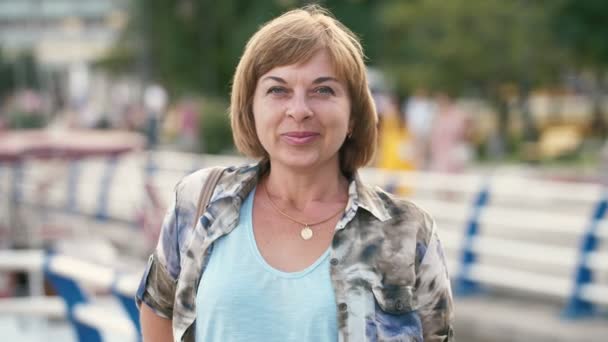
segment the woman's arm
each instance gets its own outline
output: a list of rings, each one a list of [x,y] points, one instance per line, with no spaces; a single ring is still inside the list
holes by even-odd
[[[158,244],[154,252],[150,257],[145,271],[136,294],[136,303],[140,310],[140,318],[143,340],[147,342],[154,341],[173,341],[172,332],[172,324],[173,308],[177,276],[180,272],[179,263],[178,228],[177,185],[174,199],[169,205],[162,225]]]
[[[140,319],[142,331],[143,342],[173,342],[172,325],[172,321],[168,319],[158,316],[147,304],[142,304],[140,308]]]

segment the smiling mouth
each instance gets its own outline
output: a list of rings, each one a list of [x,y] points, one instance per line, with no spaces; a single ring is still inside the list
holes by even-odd
[[[283,139],[288,143],[292,145],[302,145],[310,143],[317,139],[320,135],[319,133],[311,132],[290,132],[281,135]]]

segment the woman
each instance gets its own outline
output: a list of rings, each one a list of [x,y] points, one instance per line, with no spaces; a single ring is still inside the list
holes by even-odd
[[[151,257],[137,295],[140,310],[144,341],[427,341],[450,341],[452,337],[452,298],[445,264],[432,218],[412,204],[362,184],[356,172],[372,158],[376,139],[376,114],[368,88],[361,46],[353,34],[325,11],[315,6],[289,12],[267,23],[249,41],[235,73],[230,110],[235,143],[244,154],[261,159],[256,165],[227,168],[218,183],[204,215],[194,218],[200,190],[210,172],[202,170],[186,177],[176,186],[175,200],[165,219],[157,249]]]

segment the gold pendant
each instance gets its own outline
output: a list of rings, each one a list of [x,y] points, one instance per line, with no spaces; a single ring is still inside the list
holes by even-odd
[[[311,239],[313,235],[313,231],[311,230],[309,226],[305,226],[301,231],[300,233],[301,237],[305,240],[307,240]]]

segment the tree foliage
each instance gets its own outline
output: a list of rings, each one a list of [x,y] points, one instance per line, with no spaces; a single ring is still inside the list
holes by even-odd
[[[603,0],[561,0],[552,22],[554,30],[559,38],[560,43],[567,47],[576,64],[586,66],[601,68],[608,68],[608,2]]]
[[[602,83],[608,68],[608,2],[601,0],[587,0],[583,1],[569,0],[561,0],[553,20],[553,26],[560,43],[567,48],[569,56],[574,67],[592,72],[594,81],[591,87],[590,96],[593,102],[593,117],[590,124],[592,134],[602,138],[608,137],[608,124],[602,103],[606,85]]]
[[[326,0],[318,1],[361,38],[370,64],[382,66],[394,80],[402,94],[417,86],[423,86],[459,93],[472,91],[482,95],[495,96],[504,84],[526,84],[530,86],[555,82],[565,64],[565,48],[569,50],[577,61],[607,61],[606,2],[602,0],[579,1],[575,0],[485,0],[481,1],[461,0]],[[130,24],[108,65],[115,67],[126,66],[162,82],[175,92],[199,92],[223,96],[228,94],[232,74],[247,40],[261,24],[285,11],[314,1],[294,0],[228,0],[222,1],[200,0],[134,0]],[[569,44],[556,44],[556,37]]]
[[[401,89],[408,90],[416,86],[423,86],[460,93],[471,89],[486,95],[496,93],[501,85],[522,82],[538,83],[552,80],[561,62],[562,53],[555,48],[548,24],[552,8],[548,1],[512,1],[490,0],[479,1],[461,0],[442,1],[438,0],[419,0],[415,1],[387,1],[380,11],[384,24],[382,35],[383,65],[395,75]]]
[[[0,48],[0,100],[7,95],[11,93],[18,88],[31,88],[35,89],[39,88],[40,84],[37,74],[38,64],[32,52],[30,51],[26,51],[13,58],[8,58]]]

